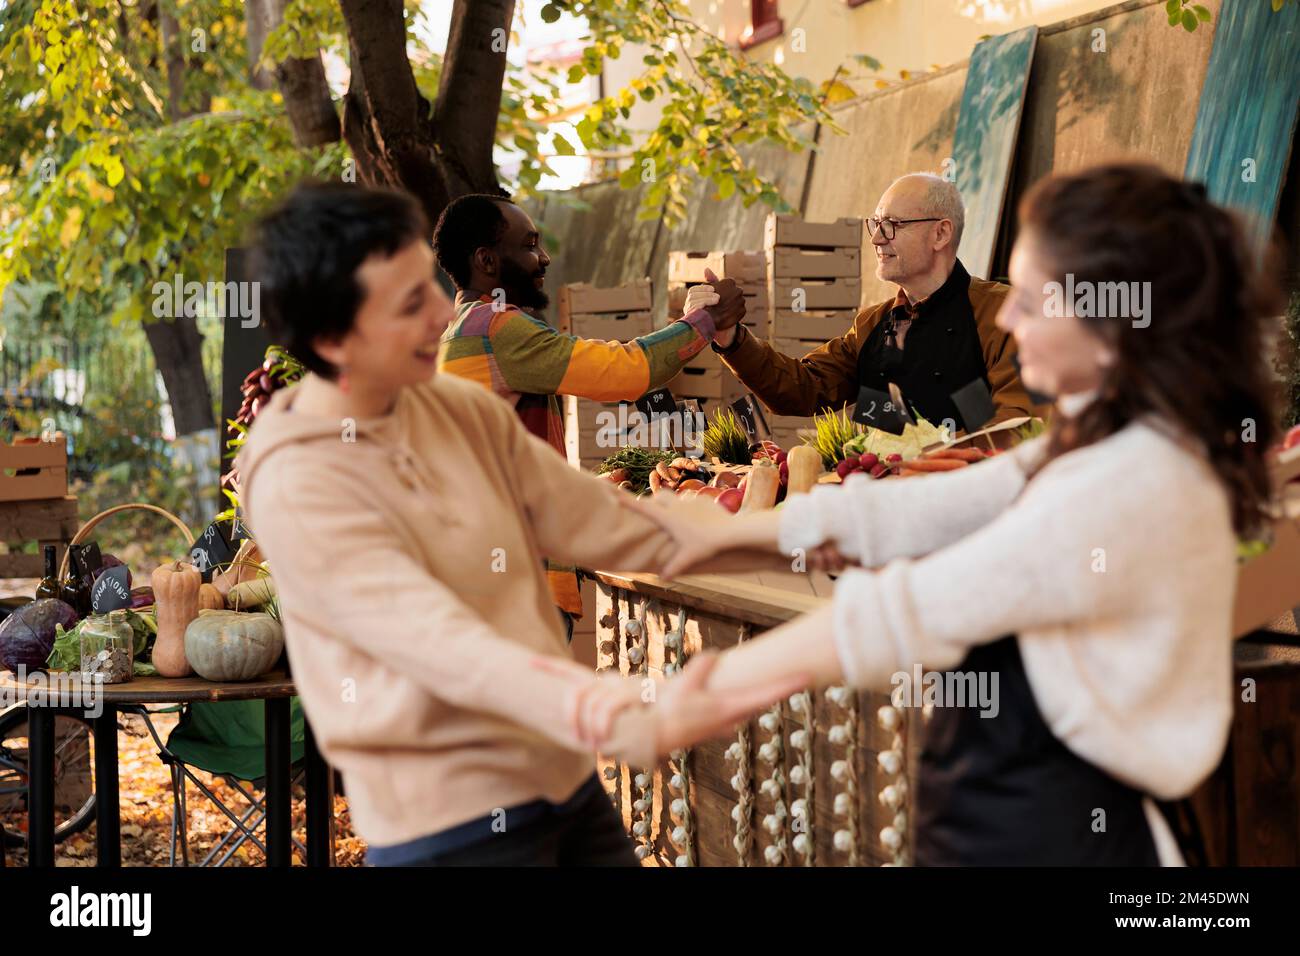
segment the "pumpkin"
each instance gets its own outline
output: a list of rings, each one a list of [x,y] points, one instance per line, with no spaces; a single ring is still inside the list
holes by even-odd
[[[198,597],[200,613],[204,610],[213,609],[224,609],[226,605],[225,598],[213,584],[206,583],[201,585]]]
[[[253,538],[244,539],[231,562],[229,567],[213,576],[212,583],[224,598],[235,585],[257,578],[263,571],[261,565],[262,557]]]
[[[185,652],[185,631],[190,622],[199,616],[199,595],[202,574],[193,566],[179,560],[155,569],[151,577],[151,585],[154,593],[157,634],[152,653],[152,662],[161,677],[185,677],[192,671]]]
[[[283,650],[283,629],[269,614],[213,610],[193,620],[185,630],[185,653],[197,673],[207,680],[224,682],[250,680],[273,669]]]

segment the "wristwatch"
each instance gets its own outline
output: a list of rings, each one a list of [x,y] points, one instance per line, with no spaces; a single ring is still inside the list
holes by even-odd
[[[720,346],[715,342],[711,342],[711,348],[717,353],[721,355],[727,355],[732,353],[739,347],[743,340],[748,334],[747,327],[742,324],[738,324],[734,327],[736,331],[731,344],[725,348]]]

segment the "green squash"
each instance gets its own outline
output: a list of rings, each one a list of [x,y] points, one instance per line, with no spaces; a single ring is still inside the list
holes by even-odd
[[[279,659],[284,648],[283,629],[269,614],[216,610],[210,610],[193,620],[185,630],[185,656],[196,673],[207,680],[220,682],[251,680],[271,670]]]

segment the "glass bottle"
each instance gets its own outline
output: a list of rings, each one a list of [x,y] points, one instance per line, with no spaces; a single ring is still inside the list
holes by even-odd
[[[44,545],[44,575],[37,588],[35,594],[36,600],[47,599],[58,599],[61,595],[61,590],[57,576],[56,545]]]

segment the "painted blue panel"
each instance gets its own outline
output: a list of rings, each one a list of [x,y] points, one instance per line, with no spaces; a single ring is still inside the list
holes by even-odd
[[[1257,242],[1261,245],[1271,232],[1288,163],[1300,104],[1300,5],[1288,4],[1275,13],[1267,0],[1225,0],[1219,15],[1186,166],[1186,178],[1204,182],[1212,200],[1241,210],[1251,218]]]
[[[958,256],[971,274],[986,278],[991,267],[1023,109],[1024,98],[1039,28],[1033,26],[978,43],[972,54],[961,101],[954,139],[954,178],[965,202],[966,222]]]

